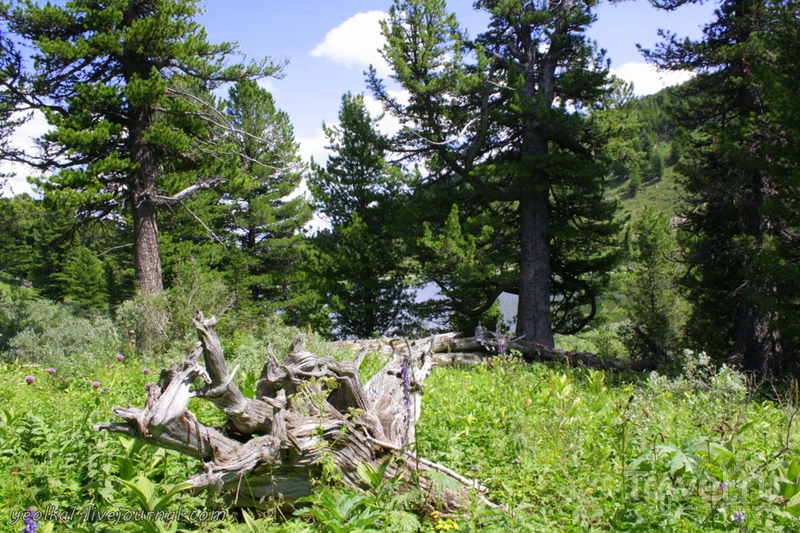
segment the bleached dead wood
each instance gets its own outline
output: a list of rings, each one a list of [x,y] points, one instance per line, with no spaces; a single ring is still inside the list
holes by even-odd
[[[640,370],[647,370],[653,363],[645,361],[632,361],[600,356],[588,352],[566,351],[552,348],[520,339],[503,338],[489,334],[478,335],[473,337],[461,337],[454,333],[445,333],[414,341],[419,348],[429,350],[436,364],[443,365],[476,363],[502,352],[509,353],[513,351],[520,354],[526,362],[547,361],[560,362],[573,367],[588,367],[611,371]],[[351,341],[341,341],[335,344],[356,350],[363,349],[383,353],[391,353],[391,346],[398,341],[396,339],[378,339]]]
[[[113,412],[124,421],[99,424],[94,429],[122,433],[202,460],[202,470],[188,479],[196,487],[222,491],[233,505],[262,506],[268,497],[290,503],[311,493],[313,479],[321,474],[324,463],[339,470],[344,484],[356,486],[362,483],[356,472],[361,461],[377,466],[390,457],[395,458],[386,475],[423,473],[415,478],[425,488],[431,488],[423,472],[434,470],[448,475],[467,489],[480,485],[443,466],[417,457],[414,451],[415,427],[421,411],[422,385],[432,370],[435,348],[451,336],[439,336],[419,341],[394,340],[385,344],[388,362],[363,386],[359,377],[359,368],[367,349],[348,362],[315,355],[306,349],[302,337],[297,339],[282,362],[270,354],[257,381],[255,398],[247,398],[236,384],[236,369],[229,370],[215,330],[215,319],[198,315],[193,322],[200,340],[184,362],[162,371],[158,383],[148,383],[144,408],[114,407]],[[191,398],[201,398],[214,404],[227,418],[223,427],[211,427],[199,421],[188,408]],[[453,507],[467,495],[450,493],[439,496]],[[204,383],[201,387],[194,387],[199,379]]]

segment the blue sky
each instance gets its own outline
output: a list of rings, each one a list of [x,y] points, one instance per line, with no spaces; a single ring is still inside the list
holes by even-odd
[[[323,159],[325,140],[322,134],[321,123],[335,123],[342,95],[348,91],[356,93],[366,92],[363,73],[369,64],[375,64],[381,73],[381,60],[377,52],[382,43],[378,24],[393,2],[389,0],[205,0],[206,12],[200,20],[206,27],[212,41],[238,41],[242,52],[251,57],[269,56],[278,61],[289,60],[281,80],[267,80],[263,85],[272,91],[279,106],[291,116],[304,155]],[[590,30],[590,36],[607,51],[615,73],[634,84],[639,95],[658,91],[665,83],[685,81],[686,76],[656,73],[645,64],[635,45],[653,47],[660,41],[658,30],[662,28],[693,38],[700,38],[702,25],[712,18],[713,3],[690,5],[672,12],[657,10],[644,0],[600,5],[597,21]],[[448,7],[457,14],[460,23],[473,35],[484,29],[488,17],[474,11],[470,0],[448,0]],[[379,109],[376,103],[371,109],[377,113]],[[385,128],[390,131],[393,127],[389,122]]]
[[[197,20],[206,27],[210,42],[238,41],[241,53],[250,58],[270,57],[277,62],[288,61],[281,79],[266,79],[261,84],[273,93],[278,106],[290,115],[303,156],[321,161],[325,156],[322,123],[335,124],[342,95],[347,92],[367,93],[363,72],[373,63],[385,77],[387,73],[376,50],[382,45],[378,22],[387,12],[392,0],[205,0],[200,2],[206,11]],[[649,94],[668,84],[683,81],[687,77],[659,74],[647,67],[636,48],[636,43],[648,48],[659,42],[658,29],[662,28],[687,37],[698,38],[701,34],[701,26],[712,19],[713,1],[700,5],[689,5],[672,12],[656,10],[643,0],[629,1],[614,4],[604,3],[598,8],[598,20],[588,32],[608,54],[614,74],[634,83],[638,94]],[[485,28],[486,16],[472,11],[472,0],[448,0],[448,7],[456,13],[460,23],[474,36]],[[30,136],[40,133],[46,125],[39,119],[26,124],[15,141],[22,146],[30,146]],[[29,186],[24,180],[25,171],[17,167],[18,177],[10,182],[13,193],[30,192]],[[383,125],[389,133],[395,126],[389,119]],[[379,105],[368,101],[373,112],[379,113]]]

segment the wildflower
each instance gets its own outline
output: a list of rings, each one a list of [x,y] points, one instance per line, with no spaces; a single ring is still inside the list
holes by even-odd
[[[36,378],[33,376],[27,376],[24,378],[26,382],[31,383],[33,383],[34,382]]]
[[[98,381],[95,381],[90,384],[95,388],[101,387],[102,383]]]
[[[103,388],[99,390],[99,392],[104,394],[105,393],[110,389],[107,387],[105,388]]]
[[[130,343],[133,344],[137,343],[136,342],[136,340],[134,339],[130,339]]]
[[[412,373],[411,364],[412,366],[411,354],[409,353],[404,355],[401,365],[401,370],[400,375],[402,380],[403,398],[403,403],[405,410],[406,434],[403,438],[402,443],[405,446],[408,435],[408,431],[412,422],[412,411],[413,407],[412,402]]]
[[[738,510],[734,512],[733,519],[735,522],[740,524],[744,522],[745,518],[745,514],[742,510]]]
[[[131,335],[134,335],[136,333],[135,330],[131,329],[128,333]]]
[[[116,356],[117,360],[121,361],[125,359],[124,355],[120,354],[117,354]]]
[[[720,482],[719,485],[719,492],[721,493],[723,493],[727,492],[728,488],[728,485],[724,482]]]
[[[45,370],[51,374],[52,374],[56,373],[56,369],[52,368],[49,368]]]
[[[21,533],[34,533],[37,531],[38,527],[34,519],[34,510],[28,508],[24,515],[25,518],[23,519],[25,526]]]
[[[445,519],[439,519],[434,527],[438,531],[447,531],[456,530],[460,529],[459,525],[453,520],[449,518]]]
[[[148,368],[144,368],[143,371],[144,374],[149,374],[151,370]]]

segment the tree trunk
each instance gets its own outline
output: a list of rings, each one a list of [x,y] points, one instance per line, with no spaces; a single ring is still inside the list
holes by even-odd
[[[550,284],[551,280],[549,231],[549,188],[545,183],[539,186],[530,186],[523,189],[519,204],[521,223],[520,285],[518,305],[516,333],[518,337],[523,337],[528,341],[553,349],[554,345],[550,307]]]
[[[775,361],[778,350],[777,334],[771,331],[769,317],[758,305],[750,294],[743,291],[738,298],[734,332],[735,340],[732,350],[734,360],[741,360],[742,367],[746,370],[765,377],[770,377],[771,371],[775,370]]]
[[[137,283],[140,289],[146,293],[152,295],[160,293],[163,289],[156,207],[152,200],[149,191],[133,195],[134,251],[134,264]]]
[[[264,365],[253,398],[246,398],[234,381],[237,368],[229,372],[214,329],[215,320],[198,315],[194,322],[201,341],[184,362],[162,371],[159,383],[148,383],[144,409],[114,407],[113,412],[125,422],[99,424],[95,429],[126,434],[154,445],[184,453],[203,461],[203,470],[189,479],[195,488],[219,489],[232,505],[263,507],[265,498],[275,498],[289,505],[312,492],[312,480],[331,467],[338,471],[345,486],[363,486],[357,470],[361,462],[377,466],[387,460],[392,460],[385,476],[398,476],[410,482],[413,475],[425,489],[433,489],[424,472],[438,469],[469,488],[486,490],[444,467],[415,456],[415,426],[420,414],[423,382],[432,369],[432,340],[391,342],[391,360],[363,386],[357,373],[366,350],[353,360],[341,362],[328,358],[321,358],[305,349],[302,338],[296,340],[282,363],[271,355]],[[187,408],[192,397],[206,399],[227,415],[224,427],[209,427],[198,420]],[[466,493],[449,492],[437,495],[446,507],[456,508],[467,502]],[[198,390],[190,388],[198,377],[207,384]],[[198,361],[202,354],[205,366]]]

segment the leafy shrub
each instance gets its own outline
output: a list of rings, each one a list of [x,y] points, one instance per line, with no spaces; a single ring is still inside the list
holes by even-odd
[[[589,352],[602,357],[619,358],[626,355],[627,351],[620,336],[620,331],[623,323],[610,323],[586,330],[574,335],[556,335],[556,344],[558,348],[569,351]]]
[[[28,302],[21,308],[15,318],[14,327],[20,331],[8,342],[9,349],[5,354],[5,359],[44,366],[58,369],[59,375],[78,376],[90,370],[106,364],[120,346],[120,341],[113,323],[109,318],[96,314],[80,315],[85,313],[79,308],[42,300]]]
[[[192,321],[197,311],[201,311],[207,316],[222,317],[234,303],[233,295],[226,287],[219,273],[204,270],[190,263],[179,270],[173,286],[157,295],[138,294],[132,299],[124,302],[116,309],[116,316],[121,332],[136,331],[135,340],[139,350],[148,355],[156,355],[165,356],[170,353],[177,356],[187,350],[196,340],[195,330],[192,325]],[[229,325],[222,320],[220,334],[224,336]]]

